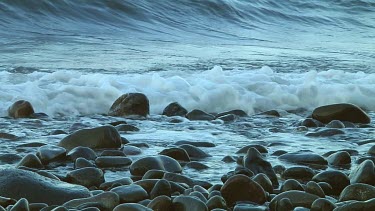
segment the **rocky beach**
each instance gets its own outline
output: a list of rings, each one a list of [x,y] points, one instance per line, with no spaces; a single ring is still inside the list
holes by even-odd
[[[107,113],[88,116],[51,117],[39,111],[35,112],[31,103],[21,100],[8,107],[8,116],[0,119],[1,128],[0,139],[2,147],[0,154],[0,205],[2,210],[187,210],[250,210],[369,210],[375,209],[375,156],[373,112],[366,112],[354,104],[334,104],[318,107],[311,111],[303,109],[289,110],[269,110],[250,115],[239,109],[215,114],[196,109],[189,111],[176,101],[166,106],[162,114],[151,116],[148,97],[141,93],[127,93],[118,98]]]

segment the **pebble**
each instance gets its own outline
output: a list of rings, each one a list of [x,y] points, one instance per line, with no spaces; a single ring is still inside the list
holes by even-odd
[[[77,169],[88,167],[96,167],[93,163],[86,159],[81,157],[80,157],[76,159],[74,163],[74,168]]]

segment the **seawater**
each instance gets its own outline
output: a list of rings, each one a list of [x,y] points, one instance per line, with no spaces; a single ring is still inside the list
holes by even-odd
[[[126,92],[142,92],[150,99],[151,117],[145,121],[127,120],[132,124],[141,127],[141,132],[121,134],[131,141],[148,143],[151,147],[144,150],[144,155],[155,154],[179,140],[213,141],[218,147],[204,150],[215,156],[204,161],[212,168],[203,172],[188,169],[185,173],[217,181],[220,175],[234,168],[234,164],[223,164],[220,159],[226,155],[234,155],[235,151],[249,143],[260,143],[267,146],[273,142],[281,142],[275,147],[270,147],[270,152],[280,149],[290,151],[311,150],[321,155],[327,151],[349,148],[358,150],[362,157],[368,147],[356,143],[373,137],[373,124],[368,128],[345,129],[346,135],[324,138],[313,138],[304,136],[308,131],[297,131],[295,123],[303,118],[314,108],[321,105],[344,102],[357,104],[373,115],[375,100],[375,53],[374,37],[375,33],[375,3],[371,0],[302,1],[298,0],[277,1],[213,0],[204,1],[186,0],[170,1],[122,0],[77,1],[69,0],[61,1],[43,0],[37,1],[5,0],[0,2],[0,116],[6,116],[8,107],[17,100],[22,99],[30,101],[37,112],[43,112],[49,115],[48,119],[32,120],[16,120],[1,118],[0,132],[10,133],[20,137],[14,141],[0,138],[3,153],[26,153],[35,152],[36,148],[17,147],[22,143],[37,142],[56,144],[64,135],[52,136],[47,134],[58,129],[73,132],[72,125],[80,124],[81,128],[98,126],[121,119],[105,116],[114,100]],[[280,118],[253,116],[228,124],[221,122],[190,122],[185,120],[177,124],[170,123],[168,118],[160,116],[164,107],[175,100],[189,110],[198,109],[215,113],[239,108],[251,115],[272,109],[280,109],[289,112]],[[56,168],[60,174],[73,166]],[[268,156],[274,164],[280,163],[276,157]],[[306,111],[301,113],[293,112],[298,109]],[[111,179],[118,174],[107,174]]]

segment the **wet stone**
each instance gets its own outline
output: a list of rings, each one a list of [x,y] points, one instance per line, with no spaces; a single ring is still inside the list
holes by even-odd
[[[335,204],[328,200],[324,198],[319,198],[314,201],[311,207],[311,211],[330,211],[335,210],[333,209],[337,207]]]
[[[149,101],[147,97],[147,96],[142,93],[126,93],[121,96],[117,99],[115,101],[110,108],[108,114],[111,116],[134,116],[132,115],[146,117],[149,113]]]
[[[346,187],[341,193],[339,197],[339,202],[352,200],[361,201],[367,201],[367,200],[375,198],[375,187],[367,184],[357,183],[358,184],[353,184]]]
[[[190,158],[194,158],[198,159],[202,158],[211,157],[211,155],[210,155],[197,147],[189,144],[182,144],[184,145],[180,145],[179,147],[185,150],[188,154]]]
[[[119,150],[105,150],[101,152],[100,156],[126,156],[124,152]]]
[[[149,170],[155,169],[156,170],[164,170],[164,171],[180,173],[182,169],[179,163],[174,159],[167,156],[161,155],[157,156],[150,156],[142,158],[133,162],[130,167],[130,171],[132,175],[138,176],[142,176]]]
[[[302,186],[297,180],[293,179],[289,179],[285,181],[281,187],[280,189],[282,193],[283,192],[284,192],[292,190],[297,190],[304,191],[304,188]]]
[[[95,203],[95,205],[101,207],[102,209],[109,210],[113,210],[120,202],[119,196],[115,193],[111,192],[105,192],[98,194],[91,197],[71,200],[63,204],[64,207],[69,208],[76,208],[81,207],[82,209],[82,205],[90,203]]]
[[[304,119],[301,123],[300,121],[299,126],[304,126],[309,128],[310,127],[321,127],[325,125],[317,120],[310,118],[306,118],[308,119]]]
[[[132,125],[125,124],[121,124],[114,127],[120,132],[135,132],[140,131],[140,129]]]
[[[315,132],[310,132],[306,134],[306,136],[313,137],[328,137],[338,135],[344,134],[346,133],[342,130],[338,129],[322,129],[320,130],[319,130]]]
[[[319,198],[318,196],[308,193],[301,191],[295,190],[291,190],[279,194],[272,199],[269,206],[271,211],[281,210],[279,208],[281,200],[288,199],[293,207],[300,207],[311,208],[312,203],[317,199]]]
[[[282,178],[287,179],[294,179],[306,181],[311,180],[312,178],[315,174],[315,172],[310,168],[309,167],[295,166],[296,167],[291,167],[285,170],[282,174]]]
[[[89,188],[93,186],[98,187],[104,182],[104,175],[103,171],[97,168],[91,167],[86,167],[84,168],[78,169],[71,171],[67,174],[67,180],[72,183],[81,185],[86,187]]]
[[[188,145],[192,145],[196,147],[213,147],[217,146],[215,144],[211,142],[199,141],[178,141],[173,144],[177,146],[188,144]]]
[[[22,159],[22,156],[18,155],[19,154],[7,153],[3,153],[5,154],[0,154],[0,165],[7,164],[14,164],[18,162]]]
[[[346,165],[350,165],[351,162],[351,158],[349,153],[345,151],[341,151],[333,154],[328,157],[327,160],[330,165],[339,166]]]
[[[36,154],[40,159],[43,164],[47,164],[50,162],[55,161],[60,159],[64,159],[66,155],[66,150],[63,148],[58,146],[52,145],[44,145],[39,148]]]
[[[27,154],[26,156],[22,158],[22,159],[17,165],[18,169],[20,167],[26,167],[38,169],[43,169],[44,167],[40,160],[36,155],[32,154]]]
[[[208,210],[212,210],[216,208],[218,208],[222,209],[227,210],[227,207],[226,202],[224,198],[220,196],[214,196],[210,198],[206,203],[206,204],[208,208]]]
[[[84,158],[88,160],[95,160],[97,157],[96,153],[91,148],[87,147],[83,147],[79,146],[74,148],[70,151],[67,153],[67,157],[68,157],[73,161],[74,161],[78,158]]]
[[[186,167],[197,170],[202,170],[207,169],[210,167],[206,165],[196,161],[192,161],[188,163],[187,162]]]
[[[132,161],[130,158],[117,156],[101,156],[96,159],[95,162],[96,165],[101,168],[119,167],[129,166],[132,162]]]
[[[244,147],[243,147],[235,153],[238,154],[247,153],[248,151],[248,149],[252,148],[252,147],[256,149],[261,153],[268,153],[268,152],[267,148],[261,145],[257,144],[251,144],[253,145],[248,145]]]
[[[115,184],[119,185],[117,186],[125,185],[129,185],[133,183],[133,182],[129,177],[125,177],[123,178],[117,179],[109,182],[105,182],[100,185],[99,188],[103,190],[108,190],[110,188]]]
[[[368,151],[367,153],[370,155],[375,156],[375,145],[373,145]]]
[[[186,118],[192,121],[197,120],[206,121],[210,121],[215,119],[215,116],[212,115],[200,110],[196,109],[195,109],[190,112],[186,114]]]
[[[172,193],[172,189],[170,184],[169,181],[168,181],[164,179],[160,179],[155,185],[150,193],[150,198],[153,199],[159,196],[163,195],[168,196],[170,197]]]
[[[271,193],[273,192],[273,188],[271,180],[267,177],[268,176],[262,173],[258,173],[260,174],[255,175],[252,179],[260,185],[266,192]]]
[[[306,164],[323,165],[327,165],[328,163],[322,156],[312,153],[300,152],[297,152],[293,153],[288,153],[280,156],[279,159],[298,164]]]
[[[124,145],[122,149],[122,151],[123,151],[125,155],[129,156],[134,155],[138,155],[142,153],[142,150],[138,147],[130,145]]]
[[[143,205],[136,203],[123,203],[125,204],[121,204],[117,206],[112,210],[115,211],[151,211],[153,210],[146,207]]]
[[[312,180],[316,182],[325,182],[329,183],[332,187],[332,194],[338,196],[344,188],[348,186],[350,183],[348,176],[341,172],[340,171],[328,170],[329,171],[324,171],[314,176]]]
[[[185,149],[180,148],[176,147],[171,148],[165,149],[164,150],[159,153],[159,154],[168,156],[175,159],[179,161],[183,161],[188,162],[190,161],[190,158],[188,154]]]
[[[345,127],[344,123],[338,120],[333,120],[327,124],[326,127],[329,128],[345,128]]]
[[[348,121],[348,122],[357,123],[367,124],[370,123],[370,119],[368,115],[360,108],[357,106],[352,104],[342,103],[340,104],[333,104],[319,107],[314,110],[312,116],[315,119],[320,121],[324,123],[328,123],[333,120]]]
[[[208,211],[208,209],[205,203],[194,197],[190,196],[177,196],[177,197],[173,199],[173,209],[176,211],[186,211],[195,210],[204,211]]]
[[[74,168],[77,169],[88,167],[96,167],[93,163],[88,160],[84,158],[77,158],[74,163]]]
[[[363,183],[371,185],[375,185],[375,166],[372,160],[365,160],[364,162],[359,165],[354,169],[351,171],[349,176],[351,185],[352,184],[357,183]]]
[[[34,110],[33,107],[30,102],[23,100],[19,100],[12,104],[8,109],[8,116],[14,118],[27,118],[34,114]]]
[[[322,198],[326,197],[325,196],[325,194],[323,190],[317,183],[313,181],[309,181],[306,185],[305,191],[308,193],[310,193],[318,196]]]
[[[119,195],[120,199],[120,203],[135,203],[148,198],[148,194],[141,186],[134,184],[130,184],[132,185],[124,185],[111,189],[110,191],[115,193]]]
[[[161,210],[159,211],[168,210],[172,210],[172,201],[170,197],[163,195],[162,195],[153,199],[147,206],[149,208],[153,210]]]
[[[184,116],[189,112],[186,109],[177,102],[172,102],[174,103],[170,103],[163,111],[162,115],[171,116]]]

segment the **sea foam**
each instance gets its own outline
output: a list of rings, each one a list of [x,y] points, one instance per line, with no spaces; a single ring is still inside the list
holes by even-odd
[[[375,74],[366,74],[362,72],[352,73],[336,70],[320,71],[311,71],[303,73],[279,73],[266,66],[259,69],[249,70],[225,70],[217,66],[209,70],[192,74],[184,73],[177,75],[172,72],[137,74],[117,74],[85,73],[74,71],[58,71],[50,73],[36,71],[28,74],[12,73],[4,71],[0,72],[1,89],[0,94],[0,115],[5,116],[8,108],[14,101],[22,99],[30,101],[37,112],[44,112],[52,116],[61,115],[78,115],[101,114],[107,113],[115,99],[125,93],[132,92],[142,92],[150,99],[151,114],[160,114],[169,103],[176,101],[189,110],[200,109],[209,112],[220,112],[232,109],[242,109],[250,114],[271,109],[294,109],[301,108],[312,109],[317,106],[328,104],[345,102],[356,104],[370,110],[375,110]]]

